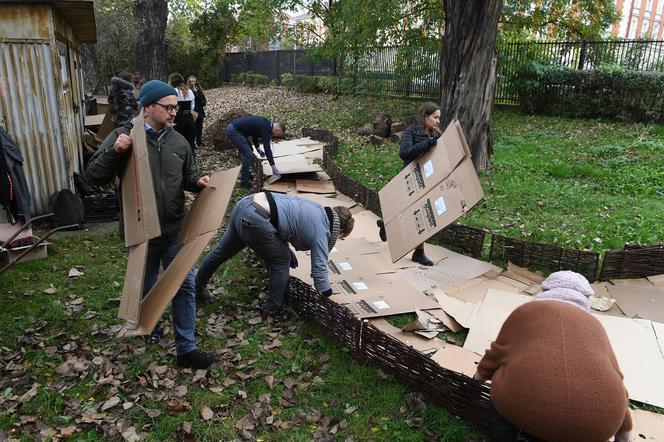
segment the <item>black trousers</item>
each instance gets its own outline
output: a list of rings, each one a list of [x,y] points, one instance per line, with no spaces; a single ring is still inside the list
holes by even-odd
[[[196,136],[195,140],[197,146],[200,146],[202,142],[202,138],[203,126],[204,117],[202,117],[199,113],[199,115],[195,122],[196,132]]]
[[[183,112],[177,114],[174,119],[175,124],[174,129],[179,133],[184,136],[189,143],[193,151],[195,145],[196,129],[192,114],[189,112]]]
[[[490,400],[489,407],[489,422],[490,426],[489,433],[491,442],[515,442],[518,440],[524,440],[528,442],[543,442],[540,440],[523,432],[502,417],[496,409]]]

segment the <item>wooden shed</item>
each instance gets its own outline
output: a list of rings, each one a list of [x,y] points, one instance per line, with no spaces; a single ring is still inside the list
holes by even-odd
[[[28,0],[16,1],[0,0],[0,123],[16,141],[24,158],[24,169],[32,195],[32,214],[47,213],[49,197],[52,193],[63,188],[73,188],[73,173],[80,171],[83,166],[82,139],[84,123],[84,101],[80,55],[80,44],[97,42],[93,0]]]

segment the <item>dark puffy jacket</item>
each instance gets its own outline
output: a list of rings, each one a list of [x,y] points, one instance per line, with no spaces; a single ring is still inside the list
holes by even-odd
[[[112,120],[116,128],[121,126],[128,121],[132,120],[134,116],[134,112],[138,110],[138,106],[137,101],[134,95],[134,85],[118,77],[112,77],[112,88],[109,95],[109,103],[112,116]]]
[[[193,155],[189,144],[183,136],[174,131],[171,127],[167,127],[159,138],[150,133],[146,134],[149,160],[155,194],[163,239],[173,239],[177,236],[186,215],[184,190],[198,193],[201,189],[196,183],[200,177],[196,172]],[[120,134],[129,134],[133,126],[130,121],[123,126],[111,132],[106,138],[89,162],[84,177],[91,183],[97,185],[103,185],[112,181],[116,176],[120,177],[127,163],[131,150],[121,155],[115,151],[114,144]]]
[[[205,114],[206,98],[202,90],[198,89],[197,91],[192,91],[194,92],[195,100],[194,111],[198,113],[198,118],[203,118],[206,116]]]
[[[0,173],[8,175],[0,177],[0,185],[9,187],[9,180],[11,180],[11,189],[0,189],[0,194],[6,194],[7,199],[12,201],[7,201],[9,209],[14,220],[19,222],[24,223],[31,217],[31,196],[25,175],[23,169],[23,158],[16,143],[4,129],[1,125],[0,128]]]
[[[404,162],[404,167],[414,160],[420,155],[428,151],[433,146],[436,144],[437,136],[431,136],[418,126],[416,125],[409,125],[404,131],[400,140],[400,157]]]

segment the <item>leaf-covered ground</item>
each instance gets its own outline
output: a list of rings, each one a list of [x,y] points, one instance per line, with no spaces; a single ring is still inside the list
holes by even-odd
[[[116,317],[127,255],[113,225],[96,225],[84,231],[58,234],[50,247],[48,259],[20,264],[0,277],[0,439],[149,440],[231,440],[238,438],[265,440],[423,440],[463,441],[481,438],[459,420],[429,404],[381,372],[352,360],[347,353],[316,333],[314,326],[294,317],[275,323],[263,323],[257,313],[266,279],[264,270],[251,253],[244,252],[218,270],[213,282],[217,300],[211,304],[199,306],[197,327],[199,347],[219,354],[221,364],[207,371],[178,370],[174,367],[172,334],[169,329],[159,344],[146,344],[141,338],[115,339],[121,323]],[[525,116],[498,109],[494,121],[496,151],[493,170],[482,177],[487,198],[463,221],[509,235],[597,249],[622,245],[623,241],[662,242],[663,127]],[[372,146],[353,132],[383,110],[394,116],[414,114],[419,101],[370,97],[338,97],[298,93],[272,88],[226,87],[208,91],[208,123],[234,107],[285,122],[293,134],[306,125],[328,128],[342,137],[342,149],[337,161],[345,171],[377,189],[401,169],[397,145]],[[233,152],[220,154],[205,146],[199,153],[199,166],[207,172],[239,163]],[[69,277],[72,268],[82,274]],[[234,200],[245,193],[235,190]]]

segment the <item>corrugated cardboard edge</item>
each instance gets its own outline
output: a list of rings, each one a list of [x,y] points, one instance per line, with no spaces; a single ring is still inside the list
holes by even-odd
[[[140,309],[144,280],[147,254],[148,242],[144,242],[130,248],[122,295],[118,314],[118,318],[124,319],[133,323],[137,323],[139,319]]]

